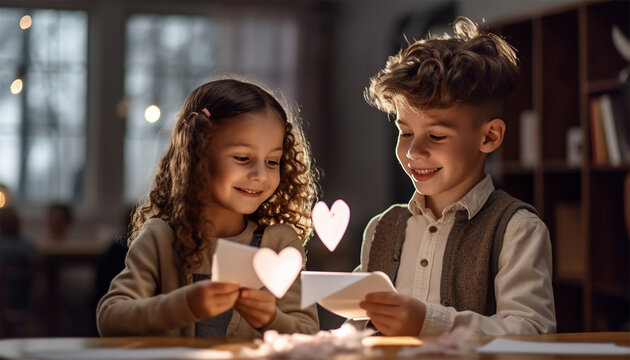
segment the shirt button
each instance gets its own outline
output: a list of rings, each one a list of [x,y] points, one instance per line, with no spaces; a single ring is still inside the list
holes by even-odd
[[[398,254],[394,254],[393,257],[393,261],[397,262],[401,259],[400,258]]]
[[[429,230],[431,233],[435,233],[437,231],[437,227],[433,226],[431,226],[430,225]]]
[[[426,259],[422,259],[420,262],[421,266],[426,267],[428,264],[428,260]]]
[[[446,298],[442,300],[441,303],[442,305],[446,307],[450,306],[450,302],[448,298]]]

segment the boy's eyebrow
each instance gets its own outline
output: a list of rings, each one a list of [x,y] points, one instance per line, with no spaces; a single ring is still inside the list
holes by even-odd
[[[455,123],[448,121],[440,120],[436,120],[438,121],[433,121],[428,124],[430,126],[440,126],[450,128],[454,128],[456,127]]]
[[[426,127],[439,126],[450,128],[455,128],[456,126],[454,122],[447,121],[443,120],[436,120],[428,123]],[[398,118],[394,122],[398,123],[405,125],[409,125],[402,119]]]

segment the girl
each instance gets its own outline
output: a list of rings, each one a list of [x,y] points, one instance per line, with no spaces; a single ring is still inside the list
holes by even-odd
[[[231,336],[260,337],[264,330],[273,329],[285,333],[315,333],[319,328],[316,307],[300,310],[301,285],[298,278],[282,299],[277,299],[265,289],[239,288],[239,284],[210,281],[211,259],[218,238],[270,248],[278,252],[284,247],[292,246],[304,253],[303,245],[312,233],[310,211],[317,194],[317,173],[312,164],[309,148],[297,119],[285,110],[278,100],[256,85],[231,79],[208,82],[192,91],[186,99],[172,134],[170,144],[159,165],[152,189],[145,203],[139,206],[134,214],[125,269],[112,281],[109,291],[97,305],[97,323],[101,336],[144,335],[200,336]]]

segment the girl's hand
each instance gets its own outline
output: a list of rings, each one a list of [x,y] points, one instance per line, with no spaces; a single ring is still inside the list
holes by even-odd
[[[187,301],[194,315],[199,318],[212,317],[220,314],[228,310],[234,306],[235,302],[239,295],[239,284],[235,283],[218,282],[214,282],[210,280],[203,280],[190,285],[186,292]]]
[[[239,312],[248,323],[255,329],[259,329],[264,327],[273,321],[276,315],[276,297],[268,291],[263,289],[260,290],[247,288],[242,288],[239,296],[234,306],[234,309]]]
[[[422,302],[410,296],[398,294],[394,292],[375,292],[367,295],[364,301],[360,302],[360,307],[366,310],[367,314],[376,328],[385,335],[404,336],[418,336],[422,327],[426,313],[426,305]]]

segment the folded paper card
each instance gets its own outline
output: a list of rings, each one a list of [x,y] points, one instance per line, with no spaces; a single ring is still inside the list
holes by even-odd
[[[256,289],[263,287],[263,283],[259,278],[254,269],[253,259],[259,248],[222,239],[219,239],[213,256],[212,265],[212,280],[223,282],[234,282],[239,284],[244,287]]]
[[[390,279],[385,273],[378,271],[369,273],[361,272],[357,273],[339,272],[309,271],[301,271],[302,287],[302,294],[301,307],[304,308],[317,302],[326,309],[340,316],[351,319],[363,319],[367,318],[366,312],[358,306],[360,301],[364,300],[366,295],[373,292],[396,291]]]
[[[259,248],[219,239],[213,256],[212,277],[213,281],[234,282],[239,284],[243,287],[258,289],[264,286],[278,298],[282,298],[296,279],[303,265],[303,257],[298,249],[291,247],[286,247],[277,254],[270,248]]]
[[[302,268],[303,258],[301,253],[296,248],[290,247],[286,247],[277,254],[272,250],[267,248],[261,248],[254,256],[253,263],[256,273],[268,290],[278,298],[282,298],[296,279]]]

